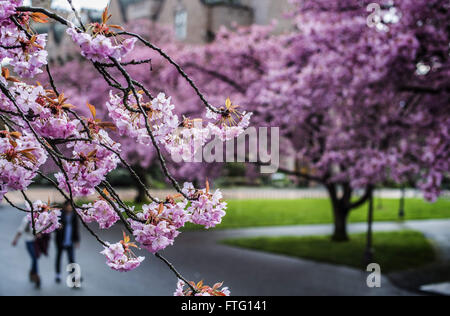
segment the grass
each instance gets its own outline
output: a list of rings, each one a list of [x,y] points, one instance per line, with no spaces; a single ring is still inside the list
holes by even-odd
[[[218,229],[227,229],[251,227],[278,226],[319,224],[326,224],[333,223],[331,205],[328,199],[303,199],[299,200],[234,200],[226,201],[230,204],[227,213]],[[450,218],[450,201],[442,199],[433,204],[428,203],[420,199],[406,199],[406,213],[405,220],[441,219]],[[378,208],[377,202],[374,217],[375,221],[395,221],[399,220],[398,213],[399,200],[395,199],[382,199],[382,208]],[[367,205],[352,211],[348,222],[367,222]],[[201,229],[192,224],[188,229]]]
[[[296,200],[227,200],[229,207],[221,225],[216,229],[229,229],[255,227],[302,225],[325,224],[333,223],[331,203],[328,199],[300,199]],[[440,199],[435,204],[428,203],[421,199],[406,199],[406,213],[405,220],[447,219],[450,218],[450,200]],[[381,199],[381,206],[378,198],[375,203],[375,208],[374,221],[399,221],[398,213],[399,203],[399,199]],[[349,218],[349,223],[367,222],[367,206],[363,206],[352,211]],[[200,230],[204,228],[196,225],[188,224],[184,230]],[[140,205],[136,205],[136,209],[140,209]]]
[[[324,236],[298,237],[267,237],[235,239],[230,239],[222,241],[222,243],[233,246],[286,255],[316,261],[359,268],[363,268],[362,261],[366,243],[366,234],[355,234],[351,236],[351,241],[344,243],[336,243],[331,241],[330,237]],[[395,232],[380,232],[374,233],[375,262],[381,265],[382,272],[388,273],[405,270],[412,269],[424,266],[435,261],[436,257],[435,251],[429,241],[419,232],[406,230]]]

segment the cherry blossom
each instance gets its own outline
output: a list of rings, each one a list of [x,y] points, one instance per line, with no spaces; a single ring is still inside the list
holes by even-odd
[[[191,214],[191,219],[193,223],[204,226],[207,229],[215,227],[222,222],[222,218],[226,215],[227,203],[222,201],[223,197],[221,190],[217,190],[213,193],[210,193],[209,185],[207,181],[206,189],[200,190],[196,190],[191,183],[185,183],[183,190],[183,192],[191,198],[190,204],[187,209],[188,213]]]
[[[91,34],[80,31],[73,26],[67,29],[67,34],[70,35],[73,41],[80,46],[82,55],[87,58],[95,62],[105,63],[110,62],[110,59],[113,58],[119,61],[133,50],[136,42],[136,38],[120,39],[116,35],[111,29],[121,29],[121,27],[107,24],[111,16],[108,13],[108,9],[106,8],[103,14],[101,23],[91,23],[89,26],[89,30]]]
[[[83,219],[86,223],[97,222],[101,229],[108,229],[113,226],[116,222],[120,220],[120,218],[114,209],[107,201],[103,200],[99,200],[94,203],[91,203],[83,205],[83,209],[78,210],[79,214],[81,215]]]
[[[30,185],[37,173],[39,167],[45,163],[47,159],[47,155],[42,147],[30,133],[26,132],[23,134],[16,132],[0,131],[0,184],[3,194],[0,194],[1,198],[7,191],[24,190]]]
[[[137,248],[133,243],[130,243],[129,237],[124,234],[124,240],[118,243],[114,244],[108,244],[101,253],[107,258],[107,265],[112,269],[121,272],[127,272],[138,268],[145,259],[144,257],[138,257],[132,252],[131,248]]]
[[[151,129],[156,142],[165,146],[166,150],[173,155],[179,155],[184,161],[191,161],[197,152],[210,138],[210,134],[207,128],[202,126],[202,122],[197,120],[193,120],[186,118],[182,121],[174,112],[175,106],[171,103],[171,98],[161,93],[150,102],[144,102],[143,92],[140,92],[139,97],[140,105],[147,113],[148,119],[147,123],[144,117],[141,113],[136,113],[129,110],[131,109],[137,111],[139,106],[133,102],[133,95],[128,96],[128,105],[123,104],[123,97],[116,95],[110,95],[110,100],[106,104],[109,115],[114,122],[119,131],[120,135],[134,138],[140,144],[148,146],[152,146],[152,140],[147,130],[148,123]]]
[[[24,0],[1,0],[0,3],[0,21],[3,21],[7,19],[11,16],[16,13],[16,8],[21,5],[22,5],[23,1]]]
[[[153,253],[160,251],[173,244],[175,239],[180,233],[178,229],[184,226],[190,217],[185,211],[186,202],[177,203],[173,202],[168,205],[155,203],[148,205],[144,205],[141,212],[137,214],[139,221],[129,219],[136,241],[140,243],[142,247]]]
[[[202,120],[185,118],[182,121],[177,115],[173,113],[175,107],[171,102],[171,97],[167,98],[165,94],[161,93],[154,99],[150,102],[145,102],[142,90],[139,95],[140,106],[147,112],[148,121],[154,137],[157,142],[165,146],[166,150],[173,156],[181,157],[183,161],[193,161],[195,155],[214,135],[224,142],[237,137],[241,135],[249,125],[252,113],[240,112],[237,110],[238,106],[233,106],[229,98],[226,102],[226,108],[221,109],[227,113],[222,115],[208,110],[206,117],[215,121],[209,123],[205,127]],[[121,136],[127,136],[135,139],[139,144],[151,146],[153,142],[147,130],[146,120],[142,114],[138,112],[138,105],[133,103],[133,95],[128,96],[128,104],[124,104],[123,97],[119,95],[114,95],[110,92],[110,99],[106,105],[109,115],[114,122]]]
[[[137,142],[144,145],[152,145],[151,137],[148,133],[144,116],[140,113],[134,113],[125,108],[128,107],[138,111],[138,105],[135,100],[134,103],[132,94],[128,98],[128,105],[123,104],[123,97],[111,93],[110,100],[107,104],[110,116],[113,120],[121,135],[126,135],[136,139]],[[179,126],[179,119],[177,115],[173,114],[174,105],[171,104],[171,98],[166,98],[165,94],[161,93],[154,99],[150,102],[145,103],[142,91],[139,95],[139,101],[149,117],[148,122],[151,127],[153,135],[159,143],[164,143]]]
[[[223,283],[217,283],[212,287],[203,284],[203,281],[198,282],[197,284],[194,282],[190,282],[191,285],[196,291],[195,295],[190,287],[185,290],[186,283],[180,279],[177,284],[177,288],[175,292],[174,291],[174,296],[230,296],[231,293],[227,286],[220,289],[223,285]]]
[[[42,72],[41,67],[47,64],[47,58],[48,54],[45,49],[47,38],[47,34],[29,34],[29,38],[23,30],[17,30],[17,28],[9,18],[10,13],[22,1],[13,1],[5,6],[6,1],[2,1],[0,5],[0,59],[8,58],[10,64],[16,73],[23,77],[31,78]],[[27,25],[30,17],[35,20],[39,17],[35,14],[23,14],[18,22]]]
[[[67,32],[71,37],[74,42],[80,46],[82,55],[87,58],[95,62],[103,63],[108,62],[110,58],[114,58],[119,61],[129,53],[134,47],[136,40],[134,39],[127,39],[118,45],[113,44],[113,39],[100,34],[95,36],[85,33],[81,33],[74,28],[69,28]]]
[[[34,225],[37,234],[45,233],[43,234],[49,234],[56,230],[60,227],[59,219],[61,215],[61,210],[52,208],[47,204],[39,200],[34,202],[31,207],[29,204],[27,206],[30,211],[33,210],[33,217]],[[33,226],[31,223],[31,214],[29,214],[28,217],[31,226]]]
[[[79,122],[70,118],[64,110],[73,108],[73,105],[67,103],[63,93],[56,97],[53,92],[47,91],[40,85],[34,86],[19,82],[13,84],[9,89],[18,96],[16,98],[16,103],[22,112],[26,114],[33,128],[42,136],[53,139],[69,138],[73,136],[77,135],[77,129]],[[9,111],[15,111],[15,106],[3,96],[4,101],[0,108]],[[24,127],[26,124],[22,119],[18,119]]]
[[[242,112],[242,113],[238,111],[239,106],[233,105],[229,97],[226,101],[226,105],[225,109],[221,109],[226,111],[225,114],[218,114],[208,110],[207,117],[216,121],[216,124],[209,123],[208,127],[211,133],[212,134],[218,136],[220,140],[224,141],[224,142],[238,137],[242,134],[249,125],[252,113]]]
[[[94,194],[96,186],[100,184],[107,174],[116,168],[120,160],[117,155],[99,144],[104,144],[108,145],[116,151],[120,151],[120,144],[114,142],[105,130],[101,129],[94,136],[92,143],[80,142],[76,142],[68,146],[73,148],[73,155],[76,160],[63,162],[65,174],[61,172],[55,175],[59,183],[60,188],[68,192],[72,191],[73,196],[80,197]],[[70,183],[70,189],[67,183]],[[66,178],[67,175],[69,182]]]

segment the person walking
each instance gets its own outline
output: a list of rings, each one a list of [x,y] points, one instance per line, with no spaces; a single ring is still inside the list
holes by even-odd
[[[37,289],[40,289],[41,285],[41,279],[39,275],[38,265],[38,261],[42,253],[48,256],[48,244],[50,239],[50,235],[39,234],[35,237],[32,231],[30,219],[26,215],[22,221],[22,222],[12,243],[13,246],[16,247],[21,237],[23,236],[25,240],[26,249],[31,259],[31,268],[29,274],[30,282],[34,283]]]
[[[70,202],[66,201],[62,208],[62,212],[60,220],[61,226],[56,232],[56,236],[55,240],[56,244],[56,277],[55,281],[58,283],[61,283],[61,259],[63,252],[67,252],[69,264],[75,264],[75,248],[79,248],[80,237],[79,234],[79,227],[77,215],[76,215]]]

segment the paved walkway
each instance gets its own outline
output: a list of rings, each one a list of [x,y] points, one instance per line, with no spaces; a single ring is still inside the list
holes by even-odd
[[[381,289],[369,289],[366,285],[367,273],[355,269],[242,249],[216,244],[221,238],[267,235],[296,235],[327,234],[332,230],[327,224],[318,226],[265,228],[225,231],[197,232],[189,232],[181,234],[174,247],[168,248],[163,254],[176,265],[187,278],[212,283],[224,280],[231,289],[233,295],[256,296],[281,295],[410,295],[413,294],[395,287],[387,278],[383,277]],[[103,249],[86,232],[83,234],[82,247],[77,254],[78,260],[82,268],[85,281],[82,290],[72,290],[62,285],[53,284],[53,269],[54,248],[51,249],[50,258],[43,258],[39,264],[44,282],[42,291],[35,291],[27,280],[29,261],[22,242],[18,248],[11,248],[10,243],[16,228],[19,224],[23,215],[9,208],[0,208],[0,286],[0,295],[171,295],[175,289],[176,279],[170,271],[156,258],[149,256],[140,268],[130,273],[120,273],[112,271],[105,266],[103,256],[97,253]],[[408,222],[405,227],[416,229],[432,234],[441,235],[438,231],[450,232],[450,221],[431,221],[429,222]],[[121,227],[117,225],[114,229],[100,233],[103,239],[116,242],[121,237]],[[375,230],[389,230],[401,228],[398,224],[377,224]],[[366,225],[356,224],[350,226],[350,232],[364,231]]]

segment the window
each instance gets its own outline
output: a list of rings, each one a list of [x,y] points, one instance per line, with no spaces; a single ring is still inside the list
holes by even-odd
[[[188,14],[186,10],[184,9],[180,9],[175,12],[175,35],[178,40],[182,40],[186,39],[187,35],[187,24]]]

